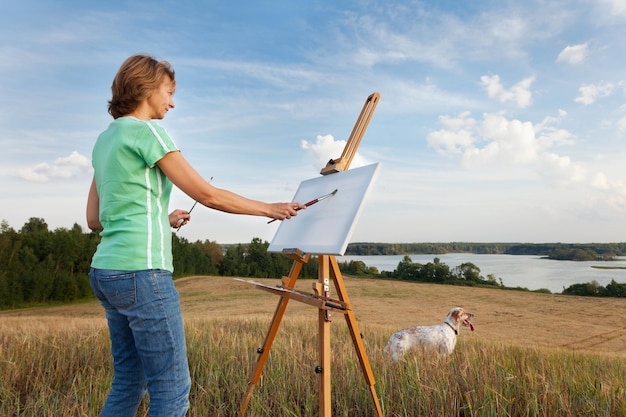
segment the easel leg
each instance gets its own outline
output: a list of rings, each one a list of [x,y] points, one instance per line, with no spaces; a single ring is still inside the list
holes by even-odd
[[[243,417],[252,396],[254,388],[258,382],[270,351],[271,346],[278,331],[283,316],[288,304],[289,298],[281,297],[276,308],[271,324],[262,347],[259,352],[259,356],[255,365],[252,377],[248,385],[247,392],[239,412],[238,416]],[[287,282],[282,285],[288,288],[294,288],[303,265],[309,258],[308,254],[307,256],[294,261]]]
[[[383,416],[382,411],[376,391],[375,386],[375,381],[368,357],[365,348],[352,307],[351,308],[346,312],[345,317],[356,352],[365,378],[370,390],[370,393],[379,417]],[[330,267],[338,296],[340,300],[344,301],[347,305],[351,306],[349,299],[338,264],[334,256],[330,256]]]

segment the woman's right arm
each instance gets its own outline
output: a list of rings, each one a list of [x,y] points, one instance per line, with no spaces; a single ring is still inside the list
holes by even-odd
[[[263,216],[280,220],[288,219],[297,215],[297,210],[307,208],[302,204],[294,202],[288,203],[267,203],[249,199],[224,189],[216,188],[203,179],[178,151],[167,153],[158,163],[159,167],[176,186],[193,199],[210,208],[230,213]]]

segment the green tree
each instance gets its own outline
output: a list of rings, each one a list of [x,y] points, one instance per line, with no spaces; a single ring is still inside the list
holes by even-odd
[[[450,279],[450,268],[446,264],[441,262],[439,258],[435,257],[432,263],[430,262],[424,265],[421,269],[420,275],[424,281],[442,283]]]
[[[614,280],[610,280],[612,281],[606,286],[606,296],[613,297],[615,297],[626,298],[626,284],[622,284],[618,283]]]
[[[42,218],[30,218],[27,223],[25,223],[20,231],[23,241],[23,246],[30,247],[37,259],[41,261],[47,257],[51,250],[51,236],[49,232],[47,223]]]
[[[396,273],[394,277],[403,280],[417,281],[420,277],[420,273],[421,265],[413,262],[411,258],[407,255],[405,255],[398,265],[396,269]]]
[[[245,262],[245,257],[247,254],[245,247],[241,244],[233,245],[228,248],[219,267],[220,274],[226,276],[242,276],[246,277],[249,276],[249,272],[247,264]]]
[[[269,246],[269,242],[263,241],[259,238],[253,238],[247,249],[247,254],[244,259],[249,266],[249,276],[254,277],[264,277],[262,278],[273,277],[277,278],[281,275],[276,271],[271,257],[267,250]]]
[[[362,261],[358,260],[349,260],[351,261],[339,263],[340,270],[346,274],[358,276],[369,275],[369,269],[366,264]]]
[[[594,280],[593,282],[574,284],[563,290],[562,294],[567,295],[590,296],[601,296],[605,291],[604,287],[601,286],[598,282]]]
[[[458,279],[463,280],[469,282],[479,282],[483,279],[480,275],[480,268],[471,262],[467,262],[460,265],[455,268],[455,275]]]

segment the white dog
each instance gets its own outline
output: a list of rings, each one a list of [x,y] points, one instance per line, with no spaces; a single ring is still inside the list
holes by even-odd
[[[393,334],[390,338],[385,348],[386,354],[395,362],[407,352],[414,349],[433,350],[444,356],[452,353],[455,347],[460,325],[469,326],[472,332],[474,328],[470,320],[475,316],[467,312],[462,307],[454,307],[449,313],[443,323],[437,325],[427,326],[417,326],[401,330]]]

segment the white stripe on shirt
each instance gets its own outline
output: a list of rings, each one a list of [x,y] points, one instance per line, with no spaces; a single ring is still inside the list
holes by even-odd
[[[146,124],[148,126],[163,148],[165,150],[169,152],[172,151],[172,150],[167,147],[165,143],[152,124],[148,121],[144,121]]]
[[[165,256],[164,251],[165,243],[164,245],[165,234],[163,228],[163,222],[159,220],[163,214],[163,208],[161,204],[161,199],[163,192],[161,172],[158,166],[156,166],[155,169],[157,179],[158,189],[158,195],[156,200],[157,204],[158,212],[158,221],[160,237],[160,249],[161,265],[161,269],[166,269],[165,264]]]
[[[147,269],[154,269],[152,265],[152,215],[151,194],[150,171],[150,167],[146,164],[145,172],[146,190],[146,194],[147,224],[148,233],[147,240]]]

